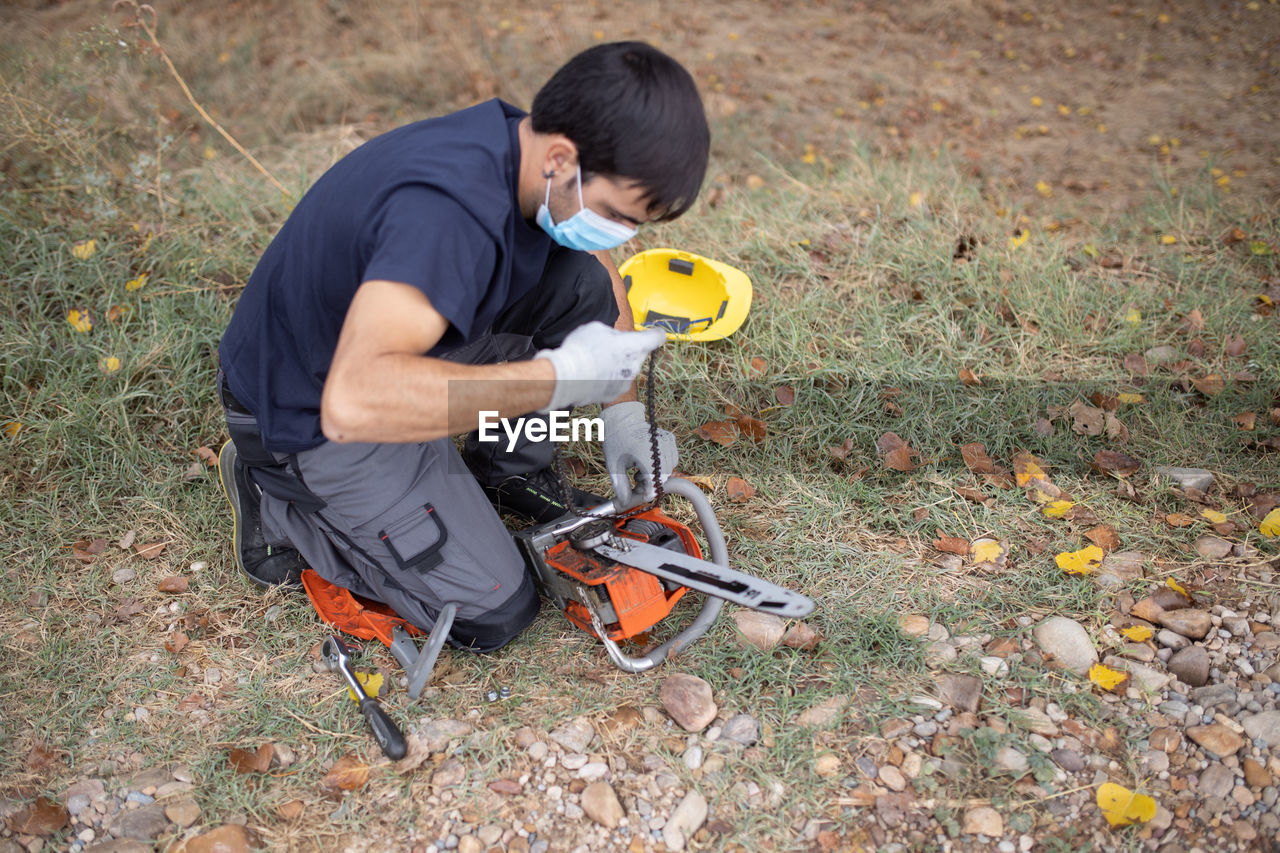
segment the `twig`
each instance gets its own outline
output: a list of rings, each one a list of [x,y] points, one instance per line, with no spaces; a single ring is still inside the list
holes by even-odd
[[[279,181],[208,113],[196,100],[187,84],[170,59],[156,36],[155,27],[158,17],[156,10],[148,4],[139,5],[136,0],[116,0],[113,10],[123,7],[131,7],[135,17],[135,25],[144,31],[171,74],[179,85],[188,101],[201,117],[244,157],[285,196],[291,195],[285,186]],[[144,12],[150,16],[150,24],[144,18]]]
[[[339,738],[351,738],[356,736],[349,733],[340,733],[323,729],[316,726],[292,712],[287,708],[281,708],[284,712],[310,730],[316,733]]]

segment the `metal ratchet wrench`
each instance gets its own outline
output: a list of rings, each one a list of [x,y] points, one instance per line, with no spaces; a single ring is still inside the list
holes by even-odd
[[[349,649],[337,636],[331,635],[324,640],[321,651],[328,668],[341,673],[358,700],[360,709],[369,725],[375,740],[386,756],[394,760],[402,759],[407,754],[407,745],[404,735],[377,701],[366,693],[351,667]]]

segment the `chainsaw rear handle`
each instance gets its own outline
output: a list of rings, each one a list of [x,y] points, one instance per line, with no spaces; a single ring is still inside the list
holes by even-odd
[[[702,608],[689,625],[677,635],[641,657],[631,657],[624,654],[616,642],[610,639],[605,631],[597,629],[597,632],[611,660],[623,671],[631,673],[645,672],[659,665],[668,657],[678,652],[704,635],[716,620],[725,602],[720,598],[708,595]],[[727,568],[729,564],[726,544],[712,506],[698,486],[685,478],[671,477],[664,483],[664,493],[682,496],[692,504],[709,547],[711,561]]]

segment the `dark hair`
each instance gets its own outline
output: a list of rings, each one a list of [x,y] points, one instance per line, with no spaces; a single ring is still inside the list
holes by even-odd
[[[600,45],[579,53],[557,71],[535,96],[531,109],[532,127],[537,133],[561,133],[576,144],[583,176],[601,175],[630,180],[645,189],[648,212],[660,221],[672,220],[690,209],[701,187],[708,162],[710,135],[700,96],[692,76],[677,61],[649,45],[639,42],[619,42]]]

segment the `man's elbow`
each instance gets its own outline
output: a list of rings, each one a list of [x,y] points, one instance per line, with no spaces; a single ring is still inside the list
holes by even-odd
[[[363,427],[360,406],[349,393],[340,388],[334,387],[332,383],[326,383],[321,399],[320,416],[321,431],[327,440],[340,443],[358,441]]]

